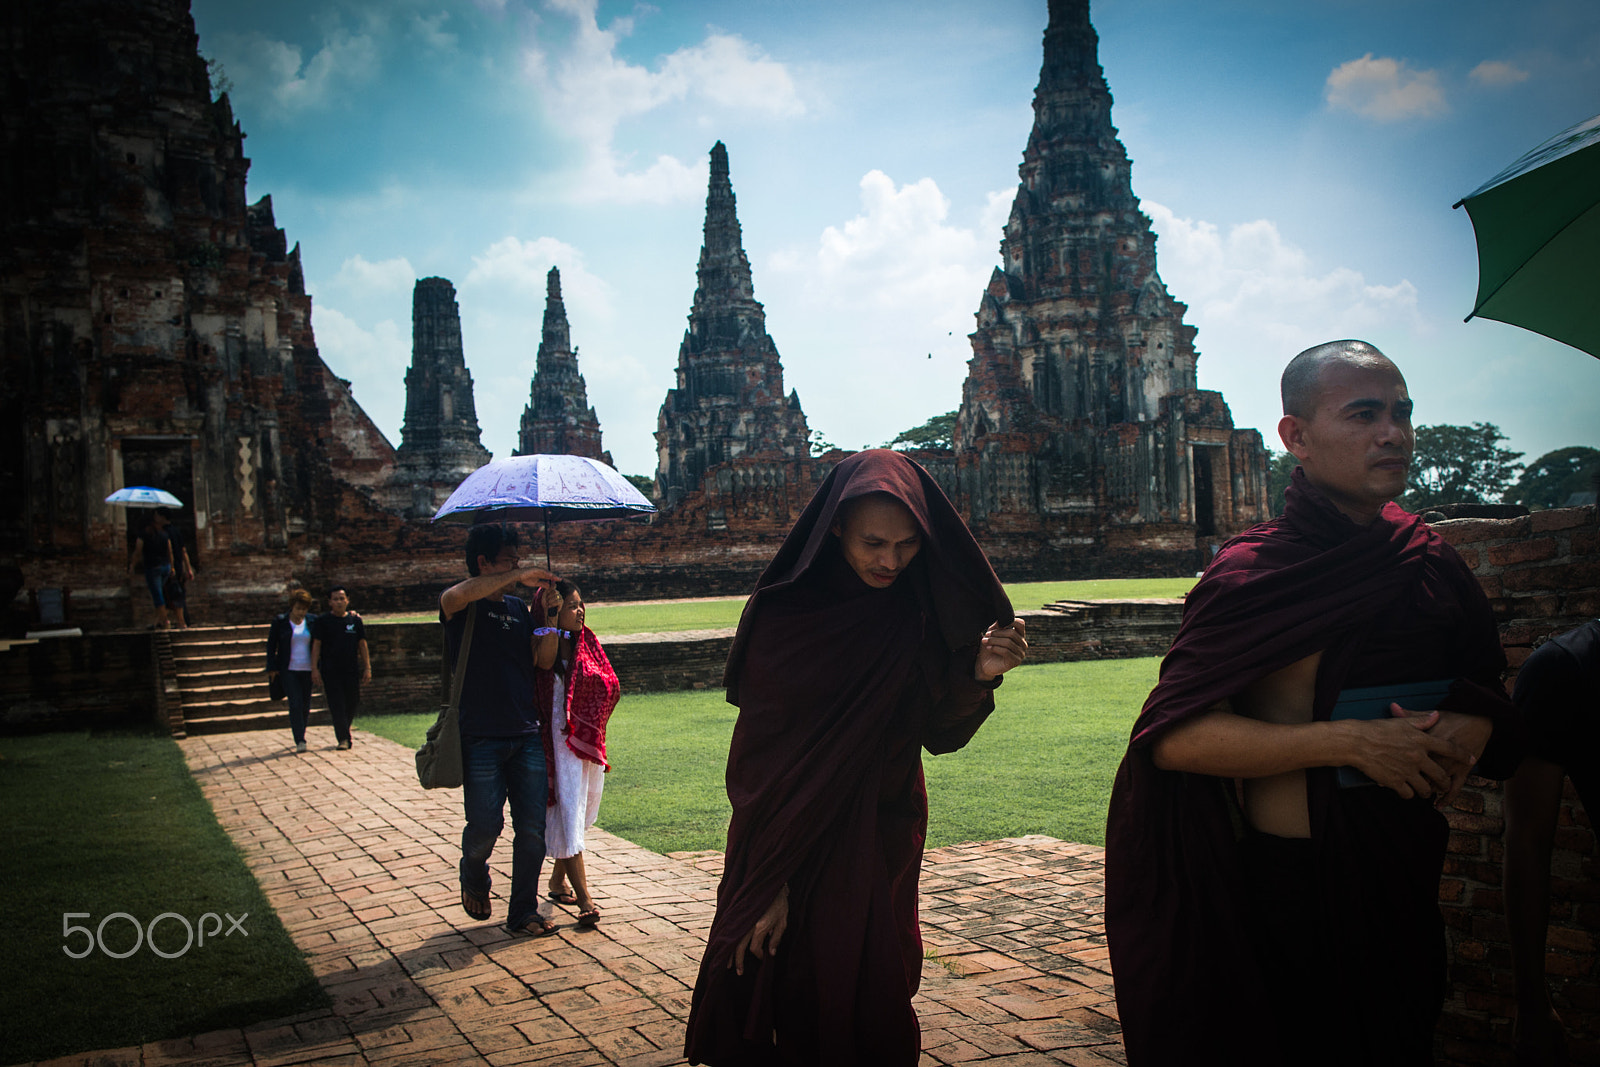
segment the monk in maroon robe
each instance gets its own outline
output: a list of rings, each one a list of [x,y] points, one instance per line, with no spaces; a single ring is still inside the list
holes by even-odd
[[[1409,395],[1398,369],[1370,344],[1333,342],[1304,352],[1286,369],[1280,437],[1299,460],[1282,517],[1253,528],[1224,546],[1189,596],[1180,631],[1139,719],[1113,788],[1107,828],[1106,929],[1129,1065],[1430,1064],[1433,1027],[1444,998],[1445,950],[1437,897],[1448,827],[1430,798],[1452,795],[1478,760],[1478,773],[1508,774],[1519,744],[1501,677],[1505,661],[1487,601],[1464,562],[1424,522],[1389,502],[1404,489],[1414,442]],[[1382,694],[1413,683],[1436,694],[1408,708],[1378,696],[1375,717],[1340,718],[1341,695],[1368,688]]]
[[[952,752],[968,742],[994,706],[992,692],[1025,654],[1024,630],[986,558],[943,493],[922,468],[896,452],[872,450],[846,458],[825,480],[760,580],[744,612],[726,670],[727,699],[741,708],[728,757],[727,787],[732,807],[723,879],[688,1022],[686,1056],[692,1064],[916,1065],[921,1041],[911,999],[918,988],[922,959],[916,888],[927,825],[927,803],[919,751]]]

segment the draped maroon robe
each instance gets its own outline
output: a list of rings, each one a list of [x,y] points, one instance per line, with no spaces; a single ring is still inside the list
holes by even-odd
[[[1494,717],[1495,733],[1477,773],[1503,777],[1513,768],[1519,744],[1500,676],[1505,662],[1487,600],[1463,561],[1425,523],[1392,504],[1364,528],[1345,516],[1296,470],[1283,517],[1250,529],[1223,548],[1189,596],[1180,631],[1142,712],[1114,784],[1107,824],[1106,931],[1130,1067],[1209,1062],[1276,1067],[1297,1060],[1280,1042],[1263,1008],[1267,992],[1249,944],[1239,863],[1240,819],[1230,780],[1157,769],[1150,747],[1164,732],[1291,663],[1323,651],[1315,686],[1314,719],[1326,721],[1341,689],[1457,678],[1440,709]],[[1444,943],[1436,899],[1447,834],[1445,820],[1426,799],[1403,800],[1387,788],[1338,789],[1334,767],[1307,770],[1307,793],[1320,898],[1309,903],[1326,924],[1318,937],[1333,947],[1323,962],[1341,1000],[1332,1009],[1360,1063],[1397,1063],[1395,1049],[1421,1032],[1425,1044],[1443,999]]]
[[[917,885],[928,811],[918,748],[945,753],[966,744],[993,707],[992,684],[972,679],[976,645],[988,624],[1013,618],[1008,599],[964,523],[926,472],[898,453],[877,450],[853,455],[831,472],[760,580],[741,620],[727,669],[728,700],[741,708],[729,755],[727,786],[732,808],[724,875],[687,1026],[686,1055],[691,1063],[740,1064],[915,1065],[920,1048],[912,1006],[922,963],[917,911]],[[847,565],[830,530],[844,502],[873,492],[892,494],[911,510],[922,532],[922,548],[905,573],[888,589],[872,589]],[[789,887],[788,929],[776,954],[763,962],[747,955],[743,977],[728,967],[732,953],[785,884]]]

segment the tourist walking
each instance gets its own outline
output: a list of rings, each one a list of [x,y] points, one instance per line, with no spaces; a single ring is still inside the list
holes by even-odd
[[[928,472],[897,452],[873,449],[847,458],[824,481],[759,581],[741,619],[725,673],[728,700],[740,708],[727,766],[727,790],[732,806],[724,873],[688,1020],[685,1052],[690,1064],[780,1063],[909,1067],[918,1063],[920,1036],[913,1004],[923,961],[917,914],[917,883],[928,819],[920,749],[946,753],[963,747],[994,708],[993,691],[1026,654],[1024,631],[981,548]]]
[[[352,746],[351,723],[359,708],[361,683],[372,681],[371,667],[363,620],[356,613],[349,611],[349,598],[345,587],[336,584],[327,591],[328,612],[318,617],[313,629],[312,662],[312,679],[314,684],[322,688],[327,699],[339,750],[349,750]]]
[[[291,592],[288,612],[276,616],[269,625],[267,644],[267,672],[270,680],[279,684],[288,703],[291,730],[296,752],[307,752],[306,736],[312,687],[312,629],[316,616],[309,614],[313,598],[304,588],[297,588]]]
[[[136,539],[130,555],[128,567],[130,576],[141,566],[155,612],[154,628],[165,629],[169,624],[164,588],[167,578],[172,574],[174,561],[172,544],[167,532],[168,520],[164,509],[158,508],[152,511],[145,525]]]
[[[545,839],[547,855],[553,860],[547,899],[578,908],[578,925],[591,927],[600,921],[600,912],[591,895],[584,862],[585,830],[596,821],[608,766],[605,748],[605,728],[621,694],[618,679],[600,642],[586,624],[586,610],[579,588],[564,579],[555,585],[562,601],[555,622],[559,647],[553,668],[536,672],[539,707],[547,709],[546,728],[552,762],[553,795],[547,808]]]
[[[481,524],[468,531],[465,555],[469,578],[446,589],[439,599],[451,671],[465,654],[467,658],[458,705],[463,771],[464,828],[459,873],[461,907],[473,920],[492,917],[491,878],[488,861],[503,826],[508,801],[513,825],[511,889],[505,926],[511,932],[543,937],[556,931],[554,923],[538,914],[546,821],[547,766],[535,692],[535,659],[546,668],[554,664],[558,640],[553,630],[535,637],[535,621],[523,600],[506,591],[517,585],[553,584],[555,577],[543,569],[520,566],[516,529],[500,524]],[[560,597],[552,587],[535,593],[543,610],[560,607]],[[470,617],[473,638],[467,650],[462,647]]]

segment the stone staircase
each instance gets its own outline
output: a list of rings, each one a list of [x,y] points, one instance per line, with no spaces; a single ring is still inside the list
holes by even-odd
[[[287,701],[271,701],[264,666],[268,628],[265,624],[248,626],[208,626],[169,631],[182,711],[183,730],[190,735],[273,729],[289,730]],[[331,725],[325,699],[319,690],[312,695],[310,725]]]

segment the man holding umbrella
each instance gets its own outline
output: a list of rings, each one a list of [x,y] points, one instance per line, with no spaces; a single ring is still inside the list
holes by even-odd
[[[163,629],[169,626],[167,607],[164,590],[167,578],[173,573],[174,559],[172,541],[167,529],[168,519],[164,509],[156,508],[136,540],[130,555],[128,568],[130,576],[141,563],[156,615],[155,627]]]
[[[465,816],[460,867],[461,906],[473,920],[491,917],[489,858],[504,823],[504,809],[509,799],[513,829],[513,870],[506,929],[539,937],[555,932],[555,925],[538,915],[548,776],[533,682],[536,659],[548,667],[555,657],[557,637],[543,615],[558,612],[561,599],[552,588],[556,577],[545,569],[520,566],[517,530],[507,525],[485,524],[472,527],[466,541],[465,560],[470,577],[443,591],[440,604],[452,669],[466,656],[459,706]],[[517,584],[540,587],[534,601],[538,618],[521,598],[506,592]],[[471,641],[463,649],[470,619]]]

